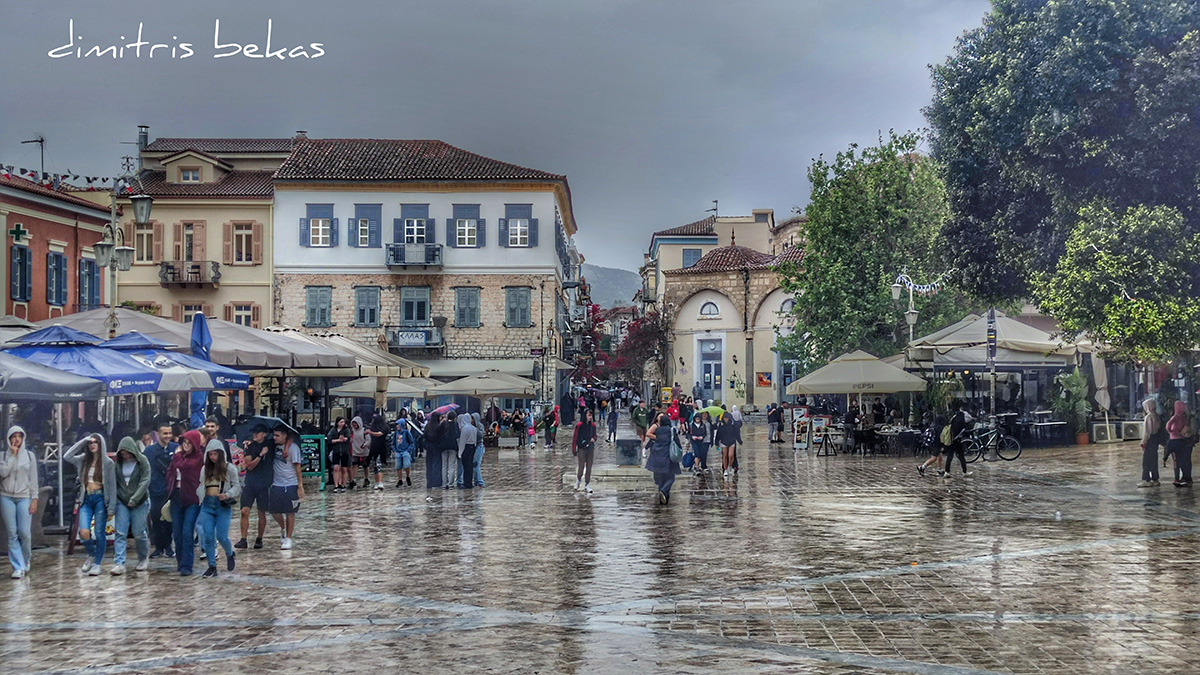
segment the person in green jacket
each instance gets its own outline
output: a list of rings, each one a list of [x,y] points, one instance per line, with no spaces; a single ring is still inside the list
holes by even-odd
[[[115,472],[117,498],[115,520],[114,563],[109,572],[113,575],[125,574],[127,540],[132,528],[138,559],[135,571],[147,570],[149,556],[148,517],[150,502],[148,492],[151,473],[149,462],[131,437],[125,436],[118,444]]]
[[[639,401],[631,413],[631,420],[634,425],[637,435],[640,441],[645,442],[647,430],[649,426],[649,418],[644,399]]]

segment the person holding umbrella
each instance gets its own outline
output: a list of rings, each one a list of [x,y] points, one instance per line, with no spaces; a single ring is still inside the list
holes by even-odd
[[[456,412],[452,410],[446,414],[445,420],[442,424],[442,434],[439,449],[441,453],[442,467],[442,489],[450,489],[454,487],[457,481],[456,476],[459,466],[459,441],[460,431]]]
[[[261,550],[267,525],[269,509],[268,499],[270,487],[273,481],[273,465],[275,449],[272,440],[268,439],[268,428],[261,422],[255,424],[251,430],[251,438],[244,440],[243,467],[246,471],[241,498],[240,529],[241,537],[234,548],[246,549],[251,511],[257,506],[258,515],[257,534],[253,547]]]
[[[442,415],[437,412],[431,412],[425,423],[424,433],[426,480],[427,489],[442,487],[442,461],[441,444],[444,431],[442,423]]]
[[[273,482],[269,492],[269,508],[276,522],[281,528],[281,549],[290,550],[293,546],[293,539],[296,515],[300,502],[304,497],[302,478],[301,454],[298,434],[292,429],[284,424],[278,424],[273,432],[276,449],[273,466]]]

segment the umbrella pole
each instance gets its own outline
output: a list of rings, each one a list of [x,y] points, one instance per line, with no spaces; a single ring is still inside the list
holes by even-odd
[[[63,443],[62,420],[62,404],[58,402],[55,406],[57,454],[57,478],[58,486],[57,513],[58,525],[60,528],[64,526],[63,509],[63,502],[65,501],[63,497],[64,486],[63,471],[63,456],[64,452]]]
[[[135,435],[141,429],[140,416],[140,394],[138,394],[133,396],[134,410],[134,429]]]

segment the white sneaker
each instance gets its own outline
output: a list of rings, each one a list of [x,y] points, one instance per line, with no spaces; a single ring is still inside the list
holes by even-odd
[[[92,568],[93,564],[90,559],[85,561],[81,567],[81,572],[86,573],[90,572],[91,568]]]
[[[12,571],[11,578],[14,579],[21,579],[24,575],[24,571],[19,569]]]
[[[974,472],[970,471],[966,471],[968,472],[964,472],[963,475],[965,477],[970,477],[974,475]]]
[[[148,559],[140,559],[135,567],[135,571],[146,571],[148,568]]]
[[[292,539],[285,537],[281,543],[281,550],[288,550],[292,549],[292,543],[293,545]]]
[[[88,576],[99,576],[102,572],[101,566],[98,564],[93,564],[88,572]]]
[[[378,491],[383,491],[384,487],[382,483],[376,483],[374,487],[374,489]]]
[[[114,564],[110,570],[110,574],[114,576],[119,576],[124,574],[126,570],[125,564]]]
[[[580,491],[582,482],[578,479],[575,484],[574,489],[576,491]]]
[[[585,489],[588,494],[592,494],[594,492],[593,488],[590,487],[590,484],[586,484],[588,485],[585,485]]]

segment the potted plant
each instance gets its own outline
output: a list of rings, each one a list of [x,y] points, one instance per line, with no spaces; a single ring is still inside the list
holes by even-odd
[[[1077,444],[1084,445],[1088,443],[1087,420],[1093,409],[1087,399],[1088,388],[1086,378],[1077,366],[1072,372],[1059,374],[1054,379],[1059,392],[1054,397],[1051,404],[1052,410],[1066,422],[1070,431],[1075,434]]]
[[[523,434],[509,428],[503,428],[498,435],[498,444],[500,448],[518,448],[521,444]]]

